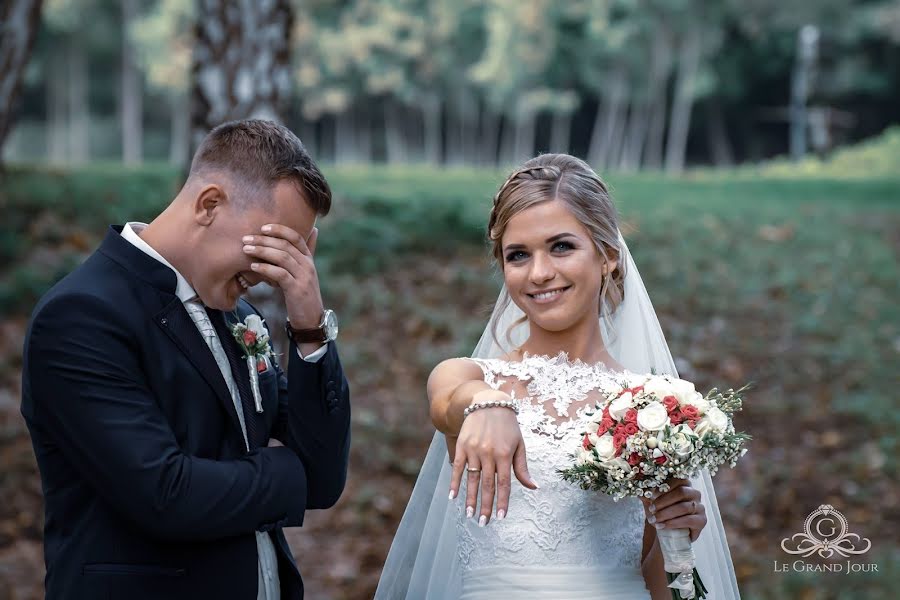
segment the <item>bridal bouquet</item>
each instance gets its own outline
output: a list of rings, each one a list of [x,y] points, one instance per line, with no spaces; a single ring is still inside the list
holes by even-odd
[[[714,476],[719,466],[728,463],[733,467],[746,450],[741,447],[751,436],[734,430],[732,414],[741,409],[743,388],[722,392],[715,388],[704,396],[695,390],[693,383],[669,376],[641,375],[617,384],[611,389],[602,390],[604,397],[588,415],[589,426],[573,456],[574,466],[559,471],[564,480],[580,485],[583,489],[604,492],[617,500],[630,496],[653,498],[654,489],[663,492],[670,490],[667,480],[692,478],[704,467]],[[707,591],[697,572],[688,529],[660,529],[658,533],[673,599],[705,598]]]

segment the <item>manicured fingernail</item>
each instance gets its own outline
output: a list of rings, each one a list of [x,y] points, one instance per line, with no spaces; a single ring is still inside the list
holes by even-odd
[[[656,509],[655,504],[651,503],[649,506],[649,511],[652,513],[654,513]]]
[[[454,500],[456,497],[456,492],[455,490],[451,490],[449,494],[449,500]]]
[[[259,266],[259,264],[257,263],[251,263],[250,267],[251,267],[252,270],[258,270]]]
[[[502,520],[505,518],[506,514],[506,512],[502,509],[497,512],[497,518],[498,520]]]
[[[650,515],[647,520],[648,520],[648,522],[652,524],[656,522],[656,518],[655,515]]]
[[[487,517],[485,515],[481,515],[478,522],[479,527],[483,527],[486,525],[487,521]]]
[[[474,515],[474,509],[472,506],[468,506],[466,510],[466,514],[467,518],[472,518]]]
[[[255,250],[255,246],[251,245],[245,245],[242,249],[246,252],[251,252]]]
[[[251,243],[253,240],[253,236],[247,235],[249,236],[245,236],[242,238],[242,242],[246,244],[247,243]]]
[[[270,225],[264,225],[261,230],[264,232],[269,232],[272,230],[272,226]]]

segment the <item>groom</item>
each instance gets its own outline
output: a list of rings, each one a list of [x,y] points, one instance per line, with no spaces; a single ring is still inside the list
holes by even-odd
[[[345,483],[349,448],[349,391],[336,348],[337,325],[333,312],[323,308],[313,256],[317,237],[316,218],[331,209],[330,187],[295,134],[270,121],[247,120],[222,124],[207,136],[195,154],[187,181],[171,204],[148,225],[134,222],[111,227],[98,250],[43,297],[33,313],[24,348],[22,412],[28,424],[41,476],[45,503],[46,598],[219,599],[302,599],[304,587],[281,528],[302,525],[305,509],[330,507],[339,499]],[[240,297],[260,281],[277,287],[283,293],[289,323],[265,323],[269,327],[286,327],[292,342],[280,365],[274,356],[247,359],[231,328],[240,321],[256,327],[256,309]],[[258,394],[251,383],[250,366],[257,370]],[[285,446],[268,446],[271,437]]]

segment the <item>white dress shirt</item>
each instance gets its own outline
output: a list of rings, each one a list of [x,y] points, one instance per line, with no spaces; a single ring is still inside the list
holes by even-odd
[[[242,404],[237,386],[234,381],[228,360],[220,341],[195,291],[183,276],[163,257],[137,234],[147,225],[139,222],[128,222],[122,230],[122,237],[150,256],[172,269],[176,276],[176,295],[182,302],[212,352],[230,392],[241,427],[245,443],[245,447],[249,449]],[[272,539],[267,532],[256,531],[258,555],[258,591],[257,600],[280,600],[280,587],[276,552]],[[300,357],[307,362],[316,362],[327,352],[327,343],[305,357],[297,350]]]

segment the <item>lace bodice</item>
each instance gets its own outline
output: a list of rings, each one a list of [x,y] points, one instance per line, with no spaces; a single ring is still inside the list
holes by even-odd
[[[604,494],[586,491],[562,480],[556,470],[572,465],[570,455],[578,445],[587,409],[592,408],[606,382],[629,376],[602,366],[569,361],[565,353],[553,357],[526,355],[520,362],[495,359],[473,359],[483,370],[485,383],[510,394],[519,407],[518,420],[523,434],[530,473],[541,488],[533,491],[524,488],[514,478],[507,517],[503,520],[492,519],[486,527],[479,527],[476,518],[466,519],[464,501],[457,502],[458,555],[463,570],[494,566],[576,565],[582,566],[601,565],[639,569],[644,517],[643,507],[637,498],[627,498],[616,502]],[[465,498],[464,488],[459,494],[461,501]]]

